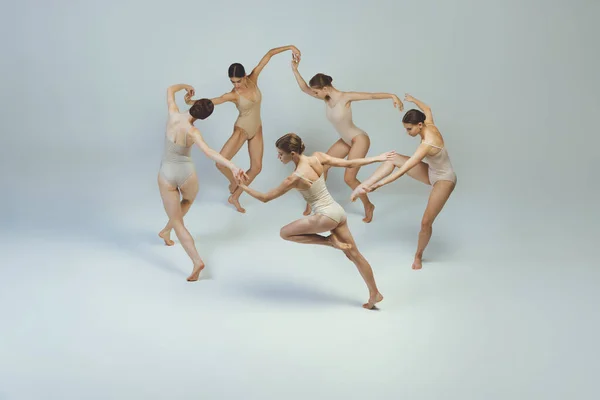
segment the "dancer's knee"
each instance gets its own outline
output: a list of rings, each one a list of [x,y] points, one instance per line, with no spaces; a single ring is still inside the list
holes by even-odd
[[[249,169],[248,174],[249,175],[257,176],[262,170],[262,162],[252,163]]]
[[[282,227],[280,230],[280,237],[285,240],[290,240],[290,236],[291,236],[289,231],[286,227]]]
[[[433,219],[429,217],[423,217],[422,221],[421,222],[421,230],[425,232],[432,231]]]
[[[346,172],[344,175],[344,180],[347,185],[353,187],[359,184],[359,182],[357,178],[355,173],[351,172],[350,173],[346,171]]]

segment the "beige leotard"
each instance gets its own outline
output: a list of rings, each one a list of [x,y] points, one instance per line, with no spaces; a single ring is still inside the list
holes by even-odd
[[[440,147],[427,142],[421,142],[435,148],[441,149],[438,153],[432,156],[428,156],[424,157],[424,161],[429,165],[428,171],[429,179],[432,186],[438,181],[443,180],[451,181],[456,184],[457,180],[457,177],[454,171],[447,151],[445,147]]]
[[[159,172],[166,181],[175,188],[180,188],[194,172],[195,168],[191,156],[191,149],[192,145],[188,145],[187,138],[189,129],[193,128],[187,120],[187,113],[182,113],[170,112],[167,124],[165,139],[165,146],[159,170]],[[184,145],[175,144],[176,134],[182,130],[185,131]]]
[[[253,101],[238,93],[239,100],[236,104],[236,108],[238,109],[239,113],[238,117],[235,123],[236,126],[244,130],[249,140],[253,138],[257,133],[262,124],[260,111],[261,111],[262,94],[258,86],[255,86],[256,89],[257,99]]]
[[[335,201],[329,193],[325,182],[323,172],[321,175],[316,181],[312,181],[301,174],[297,172],[294,172],[295,175],[303,179],[311,184],[310,188],[303,190],[298,189],[306,201],[311,207],[313,214],[319,214],[324,215],[339,223],[343,220],[346,215],[345,211],[342,206]]]
[[[354,124],[352,118],[352,111],[351,107],[346,105],[347,101],[342,96],[334,106],[331,106],[325,101],[326,111],[326,115],[328,119],[332,124],[338,133],[341,139],[347,144],[351,146],[353,138],[361,134],[367,135],[368,134]]]

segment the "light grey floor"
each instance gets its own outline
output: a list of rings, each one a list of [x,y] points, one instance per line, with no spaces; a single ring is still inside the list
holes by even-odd
[[[226,187],[213,186],[201,192],[186,220],[208,265],[201,282],[187,283],[191,265],[181,246],[165,247],[156,234],[166,221],[152,180],[132,185],[131,191],[140,194],[133,205],[126,195],[101,190],[74,192],[72,200],[50,209],[47,204],[20,203],[38,222],[36,228],[22,224],[1,234],[0,312],[3,323],[0,364],[0,399],[63,399],[145,398],[150,399],[299,399],[368,398],[395,399],[405,396],[421,399],[594,398],[597,350],[598,273],[591,252],[576,254],[570,250],[592,248],[596,239],[581,242],[576,233],[561,236],[541,219],[507,223],[505,212],[516,205],[500,201],[491,208],[457,190],[436,223],[423,271],[410,270],[420,218],[428,193],[427,187],[408,180],[372,196],[377,207],[374,222],[363,224],[360,206],[346,202],[349,191],[339,184],[340,173],[332,173],[332,191],[349,212],[351,228],[360,249],[372,265],[384,299],[377,312],[360,308],[368,293],[354,266],[340,253],[332,249],[285,242],[278,237],[280,227],[300,215],[304,205],[296,192],[267,205],[244,197],[248,213],[241,216],[223,202]]]

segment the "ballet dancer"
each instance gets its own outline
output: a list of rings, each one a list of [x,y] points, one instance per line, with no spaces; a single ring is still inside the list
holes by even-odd
[[[234,124],[233,134],[224,145],[220,152],[224,157],[230,160],[238,153],[244,143],[247,142],[250,160],[250,167],[247,173],[250,184],[262,170],[262,162],[264,149],[261,110],[262,94],[258,86],[258,78],[263,69],[274,55],[290,50],[296,55],[300,56],[300,52],[295,46],[291,45],[270,49],[248,76],[244,66],[238,63],[231,64],[228,71],[228,75],[233,86],[231,91],[219,97],[211,99],[215,106],[228,102],[234,103],[239,112],[237,119]],[[238,212],[245,213],[245,209],[240,205],[239,200],[242,190],[237,187],[237,182],[227,168],[217,163],[217,167],[230,182],[229,187],[230,196],[227,201],[234,206]],[[188,94],[185,99],[187,105],[194,102]]]
[[[412,102],[417,105],[420,110],[412,109],[405,114],[402,120],[404,126],[409,135],[413,137],[418,135],[422,138],[420,144],[411,157],[396,154],[393,159],[384,163],[366,180],[355,188],[351,196],[352,201],[366,192],[371,192],[398,179],[405,174],[432,187],[427,206],[421,221],[421,227],[418,237],[418,243],[412,267],[415,270],[421,269],[423,253],[432,235],[432,225],[453,191],[457,182],[457,178],[449,158],[442,135],[435,125],[430,107],[419,100],[406,93],[405,101]],[[399,168],[393,173],[395,167]]]
[[[195,246],[194,240],[184,224],[183,218],[190,208],[198,192],[198,180],[190,153],[192,145],[196,144],[207,156],[230,170],[233,176],[242,181],[247,179],[246,173],[207,145],[198,129],[192,125],[198,119],[203,120],[210,116],[215,108],[209,99],[200,99],[194,102],[191,108],[185,112],[180,112],[175,100],[175,92],[185,89],[189,95],[194,95],[194,87],[184,84],[178,84],[169,87],[167,91],[168,117],[165,138],[165,147],[158,175],[158,184],[164,208],[170,220],[159,235],[169,247],[175,243],[169,238],[172,228],[186,252],[193,262],[193,270],[187,281],[197,281],[200,273],[205,265]]]
[[[355,101],[383,99],[392,99],[394,106],[403,111],[404,105],[395,94],[385,93],[347,92],[341,91],[334,87],[330,76],[320,73],[313,76],[310,80],[308,86],[297,69],[300,61],[300,55],[293,55],[292,66],[293,72],[299,86],[302,91],[320,100],[324,100],[326,116],[341,137],[328,149],[327,154],[337,158],[345,158],[352,159],[365,157],[370,147],[370,138],[368,134],[353,123],[351,103]],[[360,183],[357,177],[360,167],[346,168],[344,175],[344,181],[353,191]],[[364,222],[369,224],[372,220],[375,207],[365,192],[360,196],[365,212]],[[304,215],[308,215],[311,207],[307,204]],[[325,165],[325,179],[327,179],[327,171],[330,167]]]
[[[383,162],[393,157],[394,152],[385,153],[377,157],[361,158],[346,160],[330,156],[324,153],[316,152],[310,157],[303,154],[305,147],[300,137],[293,133],[288,133],[277,140],[276,145],[278,157],[283,164],[293,161],[296,167],[293,173],[289,176],[276,188],[266,193],[261,193],[240,182],[239,187],[255,198],[265,203],[277,198],[294,188],[298,190],[311,207],[313,215],[295,221],[281,228],[280,234],[283,239],[300,243],[325,245],[342,250],[345,254],[357,267],[369,290],[369,301],[362,306],[368,309],[374,308],[376,303],[380,302],[383,298],[376,285],[371,266],[359,251],[348,227],[346,214],[342,206],[337,203],[328,192],[324,178],[325,166],[354,167],[370,164],[376,162]],[[322,236],[317,233],[330,232],[329,236]]]

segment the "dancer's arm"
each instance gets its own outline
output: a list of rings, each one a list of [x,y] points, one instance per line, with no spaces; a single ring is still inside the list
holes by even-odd
[[[298,179],[295,175],[291,175],[284,180],[277,188],[273,189],[266,193],[262,193],[255,190],[249,187],[242,183],[238,183],[238,186],[248,194],[264,203],[266,203],[279,197],[286,193],[295,187],[297,183]]]
[[[384,93],[380,92],[376,93],[362,92],[345,92],[345,96],[348,102],[356,101],[369,100],[392,99],[395,107],[399,107],[399,111],[403,111],[404,107],[403,103],[398,97],[398,96],[392,93]]]
[[[190,132],[192,136],[196,145],[203,151],[205,155],[214,161],[230,169],[232,173],[236,178],[246,180],[249,178],[244,171],[239,168],[229,160],[224,157],[219,153],[210,147],[204,140],[199,130],[194,126]]]
[[[373,191],[396,180],[405,174],[411,169],[420,163],[427,154],[428,154],[429,148],[427,145],[421,143],[413,155],[398,169],[379,181],[375,183],[368,188],[369,191]]]
[[[313,155],[318,159],[320,163],[324,165],[328,165],[338,167],[349,167],[349,168],[362,166],[370,164],[377,162],[392,161],[395,155],[395,151],[390,151],[392,152],[387,152],[375,157],[369,157],[349,160],[333,157],[325,153],[321,152],[315,152]]]
[[[294,54],[300,54],[300,52],[294,45],[288,45],[290,46],[285,46],[274,48],[268,51],[263,57],[258,64],[252,71],[248,77],[256,82],[259,76],[263,69],[274,55],[281,53],[288,50],[292,50]]]
[[[210,99],[216,107],[216,105],[218,105],[222,104],[226,102],[235,102],[236,100],[236,95],[233,91],[224,94],[218,97]],[[189,93],[184,96],[186,104],[190,105],[190,106],[194,104],[197,99],[196,100],[192,99],[190,94]]]
[[[298,65],[301,58],[299,54],[298,56],[294,56],[292,60],[292,69],[297,82],[301,90],[305,93],[313,97],[318,98],[313,91],[306,82],[301,75],[298,70]]]
[[[192,86],[185,84],[177,84],[170,86],[167,90],[167,100],[168,108],[169,112],[179,112],[179,109],[176,103],[175,98],[175,93],[184,89],[187,91],[186,96],[190,95],[190,97],[194,95],[194,89]]]
[[[411,94],[405,94],[405,101],[413,102],[416,106],[422,110],[426,117],[425,124],[434,124],[431,108],[426,104],[410,95]]]

